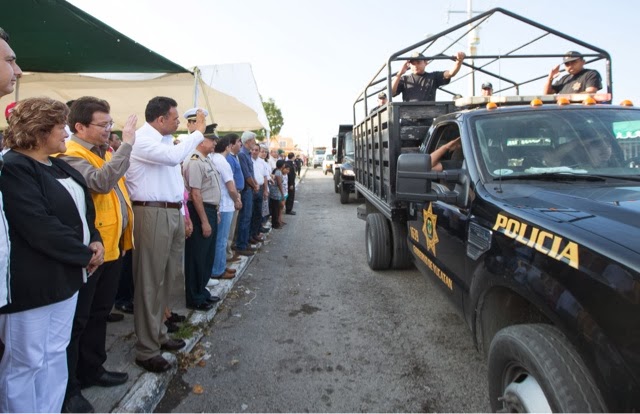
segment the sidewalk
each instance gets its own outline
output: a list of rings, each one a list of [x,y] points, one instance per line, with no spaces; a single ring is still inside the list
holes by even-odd
[[[83,394],[94,407],[95,412],[152,412],[163,397],[168,386],[177,371],[180,359],[186,362],[187,356],[199,342],[226,296],[241,277],[255,256],[241,256],[241,261],[227,265],[237,270],[236,277],[230,280],[220,280],[219,285],[209,288],[212,294],[222,298],[209,312],[192,311],[185,308],[184,287],[184,279],[175,281],[176,286],[170,300],[172,311],[188,317],[181,330],[172,336],[179,335],[186,343],[186,347],[176,354],[166,352],[162,355],[174,365],[169,371],[158,374],[148,372],[135,364],[135,352],[134,347],[136,339],[134,332],[133,315],[126,314],[123,321],[108,324],[106,344],[108,359],[104,366],[108,370],[127,372],[130,376],[126,384],[107,388],[94,386],[83,390]],[[302,177],[306,174],[307,168],[303,166]],[[269,244],[269,234],[263,244]],[[301,178],[297,178],[296,185],[300,183]]]

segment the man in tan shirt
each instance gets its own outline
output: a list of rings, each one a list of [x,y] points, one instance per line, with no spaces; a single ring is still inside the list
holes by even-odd
[[[210,277],[215,257],[215,244],[217,236],[218,218],[218,209],[221,197],[220,176],[208,155],[214,151],[217,136],[208,134],[196,148],[183,166],[183,171],[185,186],[189,194],[187,205],[193,225],[193,234],[185,241],[185,284],[186,304],[188,308],[203,311],[209,311],[220,298],[216,296],[212,296],[206,287]]]

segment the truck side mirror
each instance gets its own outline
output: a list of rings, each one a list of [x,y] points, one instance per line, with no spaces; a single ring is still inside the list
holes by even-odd
[[[438,191],[432,191],[432,181],[442,180],[448,183],[461,184],[466,187],[467,181],[466,174],[461,170],[446,170],[441,172],[431,171],[431,157],[427,154],[401,154],[397,162],[396,187],[396,199],[400,201],[415,202],[440,201],[457,205],[463,197],[459,197],[458,192],[443,190],[441,184],[435,183]]]
[[[396,187],[396,199],[404,201],[412,201],[416,202],[423,201],[431,201],[431,182],[430,177],[431,167],[431,157],[426,154],[401,154],[397,162]]]

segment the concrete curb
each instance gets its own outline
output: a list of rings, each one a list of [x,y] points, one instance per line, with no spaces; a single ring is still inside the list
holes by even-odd
[[[172,367],[169,371],[162,373],[145,372],[135,381],[129,390],[112,411],[116,413],[129,413],[152,412],[162,399],[171,381],[178,371],[178,361],[174,354],[166,352],[162,356],[171,363]],[[237,273],[235,278],[228,280],[223,280],[216,286],[209,288],[212,294],[222,298],[212,309],[206,312],[193,312],[187,321],[198,328],[190,338],[185,339],[186,345],[179,353],[184,354],[189,354],[204,335],[203,328],[213,319],[224,299],[244,273],[254,256],[241,256],[241,260],[236,269]]]
[[[162,373],[145,372],[137,378],[127,392],[110,412],[119,413],[153,412],[164,396],[170,383],[178,371],[178,358],[174,354],[166,352],[162,355],[173,365],[169,371]],[[234,286],[242,277],[245,271],[255,256],[241,256],[241,261],[231,266],[236,268],[237,273],[235,278],[228,280],[221,280],[219,284],[209,289],[213,295],[218,295],[221,299],[209,312],[192,312],[188,320],[191,325],[198,327],[190,338],[185,339],[186,345],[179,354],[189,354],[204,335],[203,330],[215,316],[219,307],[223,303],[224,299]],[[296,178],[296,187],[300,184],[309,167],[302,169],[301,176]],[[268,239],[264,244],[268,244]]]

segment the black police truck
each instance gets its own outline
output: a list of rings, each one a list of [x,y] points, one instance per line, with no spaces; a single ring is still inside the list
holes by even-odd
[[[640,126],[640,111],[628,102],[611,106],[610,58],[607,52],[502,9],[495,9],[392,55],[380,75],[381,81],[372,80],[354,103],[354,128],[356,189],[366,200],[358,209],[358,216],[366,221],[366,248],[368,265],[374,270],[399,269],[414,266],[436,281],[441,291],[459,308],[479,350],[487,355],[490,402],[495,411],[561,412],[640,411]],[[578,45],[590,63],[600,61],[605,63],[605,88],[600,95],[526,96],[516,94],[432,102],[391,102],[373,114],[367,114],[367,101],[384,89],[391,96],[392,62],[403,62],[416,50],[437,61],[443,54],[429,54],[428,46],[453,30],[464,30],[497,15],[505,16]],[[496,58],[489,55],[464,64],[488,77],[491,73],[507,82],[505,72],[492,73],[480,60]],[[438,160],[432,160],[432,152],[460,136],[460,143]],[[525,58],[563,58],[563,50]],[[360,121],[356,109],[359,104],[365,107]],[[524,83],[515,81],[515,90]]]

